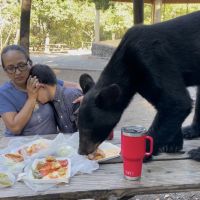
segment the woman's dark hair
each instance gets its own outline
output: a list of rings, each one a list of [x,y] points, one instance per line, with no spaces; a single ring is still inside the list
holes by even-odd
[[[25,49],[26,48],[21,47],[23,46],[15,45],[9,45],[4,48],[3,49],[1,53],[1,60],[3,68],[5,67],[4,65],[3,58],[3,54],[5,54],[9,51],[14,51],[12,50],[17,51],[18,51],[22,53],[25,57],[29,63],[31,65],[32,65],[32,61],[29,56]]]
[[[37,64],[33,66],[30,71],[30,75],[33,77],[36,76],[39,81],[39,83],[41,83],[49,85],[56,85],[57,83],[57,79],[55,74],[51,68],[47,65],[39,64]]]

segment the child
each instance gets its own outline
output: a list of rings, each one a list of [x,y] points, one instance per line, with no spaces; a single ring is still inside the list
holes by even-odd
[[[30,73],[31,76],[34,77],[36,76],[40,84],[40,88],[38,92],[37,100],[41,103],[44,104],[48,102],[51,104],[54,110],[55,116],[58,126],[59,130],[64,133],[72,133],[77,131],[77,116],[75,113],[79,106],[79,103],[72,103],[74,100],[81,96],[82,96],[82,91],[76,88],[66,88],[57,84],[57,79],[55,74],[51,68],[49,66],[40,64],[36,64],[31,68]]]

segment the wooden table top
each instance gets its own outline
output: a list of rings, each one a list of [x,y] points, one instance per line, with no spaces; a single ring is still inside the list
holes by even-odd
[[[188,159],[187,151],[193,148],[200,146],[200,140],[189,140],[184,142],[184,148],[182,153],[174,154],[167,154],[163,153],[158,156],[154,157],[153,161],[148,163],[143,163],[143,169],[142,176],[140,181],[129,181],[123,178],[123,164],[121,158],[116,158],[101,164],[99,169],[90,174],[81,174],[71,177],[69,185],[59,185],[44,192],[34,192],[23,183],[19,182],[15,183],[15,185],[9,188],[0,189],[0,199],[8,200],[15,199],[68,199],[75,199],[73,200],[88,198],[92,198],[96,200],[103,199],[108,199],[112,196],[116,197],[119,199],[127,199],[139,194],[148,194],[170,192],[181,192],[200,190],[200,163],[192,160]],[[114,139],[109,142],[120,146],[120,132],[115,132]],[[2,138],[0,141],[0,148],[5,148],[11,138]],[[49,135],[44,138],[54,139],[55,135]]]

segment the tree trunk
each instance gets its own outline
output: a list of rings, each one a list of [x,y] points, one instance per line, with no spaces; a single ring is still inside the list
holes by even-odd
[[[6,45],[7,45],[11,35],[12,29],[10,29],[6,39],[3,45],[4,48]]]
[[[95,31],[95,42],[99,42],[100,40],[100,10],[98,10],[95,8],[96,13],[95,18],[95,27],[94,25]]]
[[[161,22],[161,12],[162,4],[162,0],[155,0],[153,3],[153,23],[157,23]]]
[[[31,1],[33,0],[22,0],[21,10],[21,14],[20,29],[20,45],[24,47],[27,51],[29,54],[29,43],[30,27],[30,22],[31,6]]]
[[[3,42],[2,33],[2,29],[0,27],[0,50],[2,50],[3,46]]]
[[[50,53],[50,45],[49,47],[50,42],[48,41],[50,41],[48,32],[46,35],[45,42],[45,47],[44,52],[46,53]]]
[[[134,12],[134,24],[142,24],[144,20],[144,0],[133,0]]]
[[[15,36],[14,43],[15,44],[17,45],[19,41],[20,30],[18,29],[17,28]]]

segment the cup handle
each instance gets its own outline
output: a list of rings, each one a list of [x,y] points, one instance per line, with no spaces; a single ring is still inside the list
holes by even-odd
[[[146,136],[146,139],[149,140],[150,144],[150,151],[149,152],[145,152],[145,156],[150,156],[153,152],[153,138],[150,136]]]

